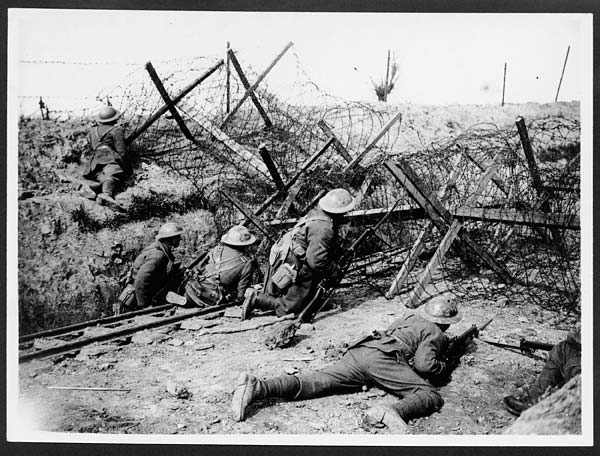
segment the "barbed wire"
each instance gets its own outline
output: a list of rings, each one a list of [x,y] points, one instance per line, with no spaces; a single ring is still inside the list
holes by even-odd
[[[574,310],[579,306],[580,231],[557,223],[554,228],[524,225],[516,219],[540,217],[540,213],[559,215],[566,219],[579,216],[579,166],[569,170],[568,163],[577,157],[580,145],[580,121],[562,117],[535,118],[526,125],[545,189],[535,189],[516,126],[503,127],[490,123],[477,124],[448,139],[428,143],[420,133],[412,113],[390,127],[351,174],[346,171],[347,162],[336,147],[330,146],[299,181],[293,208],[278,214],[283,195],[261,214],[262,221],[301,214],[320,192],[342,185],[355,193],[364,189],[359,209],[388,208],[399,201],[405,208],[402,222],[390,220],[357,252],[363,256],[378,256],[384,260],[354,270],[353,277],[384,291],[406,258],[408,251],[428,223],[423,217],[423,209],[383,166],[384,162],[402,160],[410,165],[427,191],[435,194],[447,187],[443,205],[450,212],[466,209],[496,210],[496,220],[461,219],[461,233],[467,233],[514,279],[503,287],[485,262],[460,243],[460,235],[447,254],[439,258],[439,267],[422,298],[449,291],[459,296],[491,298],[500,289],[517,303],[527,301]],[[230,113],[246,95],[246,89],[232,69],[228,84],[225,64],[176,105],[194,140],[185,137],[174,119],[162,115],[132,146],[141,157],[152,159],[189,180],[215,204],[217,224],[224,229],[240,220],[240,215],[219,192],[226,189],[254,212],[278,189],[265,170],[256,147],[265,143],[284,182],[289,182],[312,155],[319,151],[330,137],[318,124],[323,121],[333,132],[341,145],[355,157],[364,150],[396,114],[392,108],[342,100],[323,92],[305,75],[297,55],[292,52],[281,71],[290,76],[283,89],[267,77],[253,93],[265,114],[260,114],[252,99],[247,99],[232,117]],[[122,111],[126,132],[133,132],[165,104],[146,72],[138,67],[116,86],[99,93],[97,99],[107,101]],[[171,98],[217,62],[214,58],[202,57],[157,64],[156,69]],[[434,229],[426,240],[424,251],[431,257],[445,234]],[[412,286],[420,280],[428,260],[427,255],[410,272],[404,284]],[[472,200],[482,175],[495,162],[495,178]],[[251,84],[259,77],[258,71],[238,54],[239,62]],[[345,229],[350,238],[364,229],[367,222],[355,219]],[[266,127],[265,115],[272,126]]]

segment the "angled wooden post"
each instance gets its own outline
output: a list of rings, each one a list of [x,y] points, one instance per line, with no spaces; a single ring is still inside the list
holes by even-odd
[[[230,58],[229,54],[230,48],[230,43],[231,42],[227,41],[226,50],[226,112],[229,113],[230,111],[230,73],[231,75],[230,68]]]
[[[540,199],[544,198],[544,189],[543,184],[535,158],[527,130],[524,118],[520,116],[516,118],[516,124],[519,134],[523,150],[525,154],[530,174],[532,178],[532,183],[537,197]],[[561,234],[557,229],[550,229],[553,239],[557,244],[558,248],[562,250],[564,246]],[[539,207],[546,212],[550,212],[551,210],[549,202],[547,200]]]
[[[223,190],[218,191],[229,200],[246,218],[248,220],[253,224],[266,236],[273,242],[276,240],[272,233],[271,229],[260,220],[257,216],[235,197],[227,192]]]
[[[272,127],[272,123],[266,112],[260,103],[249,83],[233,51],[231,49],[229,53],[230,60],[234,67],[243,85],[246,90],[245,95],[243,98],[245,101],[246,94],[250,97],[253,103],[259,112],[265,124],[268,128]],[[222,123],[221,128],[222,129],[237,111],[242,103],[239,103],[229,114]]]
[[[389,298],[395,295],[405,282],[423,250],[426,240],[430,235],[434,225],[432,221],[428,220],[423,228],[416,241],[409,252],[399,272],[390,286],[385,296]],[[460,154],[453,164],[452,170],[446,184],[439,192],[438,196],[441,202],[445,202],[449,196],[451,191],[454,187],[458,174],[458,166],[460,162]]]
[[[452,225],[454,218],[435,196],[426,191],[423,185],[412,169],[406,162],[399,160],[397,164],[391,161],[384,162],[384,164],[392,174],[406,189],[413,198],[425,211],[439,231],[446,232]],[[503,268],[482,248],[476,243],[466,231],[460,230],[458,233],[459,239],[474,252],[504,281],[508,283],[512,280],[509,273]],[[491,179],[491,174],[486,178]]]
[[[408,299],[409,303],[409,307],[415,307],[427,286],[431,281],[445,255],[462,228],[463,223],[456,219],[454,219],[451,225],[438,247],[438,248],[420,277],[417,284],[411,293]],[[465,206],[471,206],[475,204],[488,184],[491,180],[497,169],[496,159],[492,164],[484,173],[481,177],[475,190],[471,196],[466,201]]]
[[[284,184],[281,176],[279,173],[278,169],[265,145],[261,144],[258,149],[262,159],[266,166],[275,184],[277,189],[281,191],[285,185]]]
[[[277,56],[265,70],[261,74],[251,87],[247,88],[242,99],[238,103],[229,113],[221,125],[221,129],[227,124],[244,103],[248,97],[254,95],[254,91],[271,70],[283,56],[294,44],[290,41]],[[232,50],[230,48],[228,56],[229,55],[235,56]]]
[[[352,161],[352,157],[348,151],[335,135],[328,125],[326,124],[324,120],[320,120],[317,125],[327,136],[335,138],[335,142],[334,145],[339,154],[349,163]]]
[[[180,129],[186,138],[194,141],[193,135],[192,135],[184,121],[177,110],[174,104],[166,90],[154,68],[151,62],[147,62],[145,67],[154,83],[156,87],[168,108],[168,109],[176,121]]]
[[[393,116],[390,120],[382,129],[371,142],[367,145],[365,149],[361,152],[348,164],[344,170],[344,172],[348,171],[357,166],[362,159],[377,143],[387,132],[396,122],[402,118],[402,113],[398,112],[397,114]]]
[[[268,177],[269,173],[265,164],[253,154],[231,138],[224,132],[207,120],[197,116],[194,120],[205,130],[209,132],[216,140],[220,142],[239,157],[244,160],[250,163],[253,168],[264,175],[266,177]]]
[[[172,103],[176,105],[196,87],[209,77],[223,65],[225,61],[220,60],[185,88],[176,96],[172,99]],[[125,141],[127,145],[131,144],[136,139],[144,132],[164,114],[169,110],[169,104],[165,104],[145,122],[127,137]]]
[[[285,185],[282,190],[279,190],[272,194],[255,213],[255,215],[259,215],[263,213],[276,199],[279,196],[283,193],[288,191],[294,184],[319,157],[333,144],[334,140],[333,138],[329,138],[329,139],[321,148],[305,161],[301,168]]]

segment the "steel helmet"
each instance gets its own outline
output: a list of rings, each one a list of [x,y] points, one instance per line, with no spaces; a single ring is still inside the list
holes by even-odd
[[[162,225],[155,237],[157,240],[179,236],[184,232],[181,226],[173,222],[168,222]]]
[[[419,309],[421,316],[430,321],[441,324],[449,324],[456,323],[462,320],[462,314],[454,303],[451,303],[446,299],[442,297],[438,297],[431,300]]]
[[[334,214],[342,214],[352,210],[355,204],[355,200],[347,190],[340,188],[330,191],[320,199],[318,204],[323,211]]]
[[[98,122],[103,123],[107,123],[117,119],[121,116],[121,113],[112,106],[106,106],[101,109],[97,117]]]
[[[253,244],[257,238],[253,235],[250,232],[245,226],[241,225],[236,225],[229,229],[228,232],[221,237],[221,242],[228,245],[233,246],[247,246]]]

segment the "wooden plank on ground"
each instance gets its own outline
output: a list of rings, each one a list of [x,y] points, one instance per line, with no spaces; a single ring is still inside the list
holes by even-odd
[[[191,83],[172,99],[172,104],[176,105],[195,88],[210,76],[225,63],[222,59],[219,61]],[[158,110],[139,127],[128,136],[125,141],[128,146],[144,132],[164,114],[169,110],[169,104],[165,104]]]

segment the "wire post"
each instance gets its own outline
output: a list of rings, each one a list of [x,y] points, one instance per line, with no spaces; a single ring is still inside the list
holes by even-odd
[[[229,53],[230,47],[230,43],[231,42],[227,41],[226,62],[226,112],[229,113],[230,111],[230,57]]]
[[[503,108],[505,101],[505,92],[506,76],[507,68],[507,64],[505,61],[504,70],[503,84],[502,97],[502,101],[501,105]]]
[[[570,49],[570,45],[569,45],[567,50],[563,66],[560,79],[559,82],[555,98],[555,102],[557,102],[558,97],[565,70],[569,54]]]

